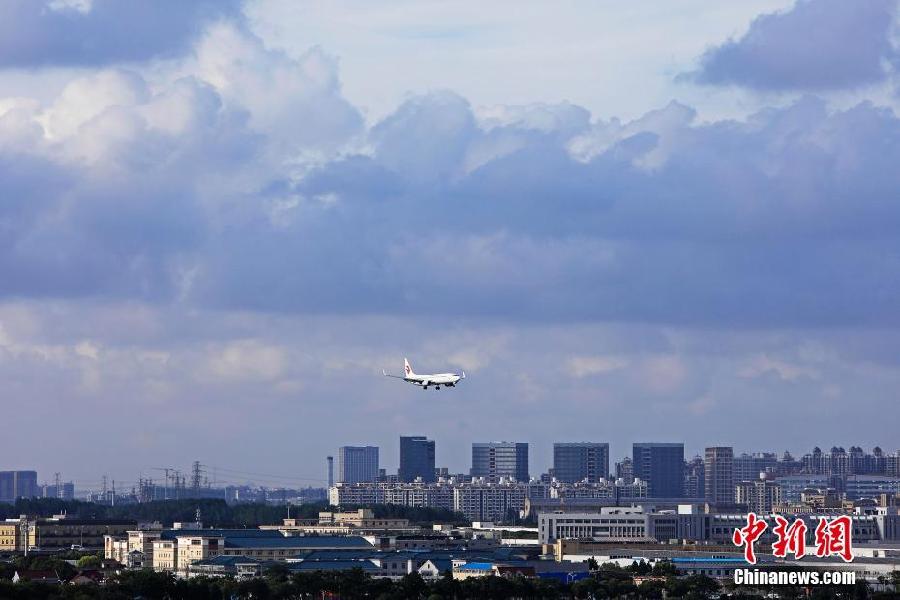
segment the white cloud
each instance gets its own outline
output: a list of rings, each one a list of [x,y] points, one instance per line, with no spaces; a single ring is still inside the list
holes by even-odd
[[[608,373],[624,369],[630,365],[630,361],[621,356],[609,355],[596,355],[594,356],[578,356],[570,357],[566,362],[566,368],[573,376],[579,378]]]
[[[754,378],[766,375],[773,374],[782,380],[790,382],[803,378],[816,380],[822,377],[816,368],[775,358],[765,354],[760,354],[747,361],[738,371],[739,377]]]
[[[205,376],[223,384],[234,381],[275,382],[286,372],[288,365],[288,357],[285,349],[279,346],[267,344],[258,340],[242,340],[229,343],[219,348],[211,348],[207,360]]]

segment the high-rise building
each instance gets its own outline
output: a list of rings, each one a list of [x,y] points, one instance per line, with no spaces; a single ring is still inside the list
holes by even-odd
[[[7,502],[13,502],[19,498],[31,498],[39,496],[39,489],[36,471],[0,471],[0,501]]]
[[[744,482],[742,481],[754,482],[759,479],[761,473],[771,472],[773,473],[777,472],[778,466],[778,461],[775,453],[763,452],[758,452],[751,454],[743,453],[733,458],[733,475],[735,483]]]
[[[605,478],[609,477],[609,443],[604,443],[573,443],[555,443],[553,458],[553,476],[560,482],[573,483],[585,480],[593,483]]]
[[[326,456],[327,478],[328,488],[334,487],[334,460],[332,456]]]
[[[621,479],[625,484],[631,484],[634,479],[633,460],[629,457],[624,457],[621,462],[616,462],[615,467],[615,475],[617,480]]]
[[[338,449],[338,482],[350,484],[362,482],[373,482],[377,480],[379,475],[379,448],[372,446],[345,446]]]
[[[735,486],[733,472],[733,447],[718,447],[709,447],[705,449],[704,469],[705,479],[705,495],[707,502],[714,504],[735,504]]]
[[[686,498],[696,499],[705,497],[705,468],[704,459],[698,455],[685,464],[683,495]]]
[[[518,481],[528,481],[529,477],[528,456],[528,444],[511,442],[491,442],[487,443],[472,443],[472,459],[471,476],[480,477],[495,479],[501,477],[514,478]]]
[[[648,483],[648,496],[652,498],[682,498],[683,490],[684,448],[683,443],[634,443],[632,456],[634,476]]]
[[[435,442],[423,436],[400,436],[400,464],[398,473],[400,482],[411,482],[419,478],[428,483],[436,481],[435,464]]]

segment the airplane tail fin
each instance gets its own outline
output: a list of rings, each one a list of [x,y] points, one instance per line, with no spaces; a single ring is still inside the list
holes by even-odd
[[[409,362],[405,357],[404,359],[404,372],[406,376],[410,376],[415,374]]]

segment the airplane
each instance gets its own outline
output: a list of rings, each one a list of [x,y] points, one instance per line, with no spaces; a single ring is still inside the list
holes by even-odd
[[[426,374],[415,374],[408,360],[404,357],[404,365],[405,375],[403,376],[389,374],[383,370],[383,376],[398,378],[426,389],[430,386],[434,386],[437,391],[441,386],[450,387],[455,387],[459,381],[466,378],[466,374],[463,370],[461,374],[452,373]]]

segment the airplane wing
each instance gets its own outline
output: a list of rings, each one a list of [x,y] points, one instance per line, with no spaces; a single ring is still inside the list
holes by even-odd
[[[386,373],[385,369],[384,371],[383,369],[383,375],[389,377],[404,379],[405,379],[405,377],[391,374]]]

